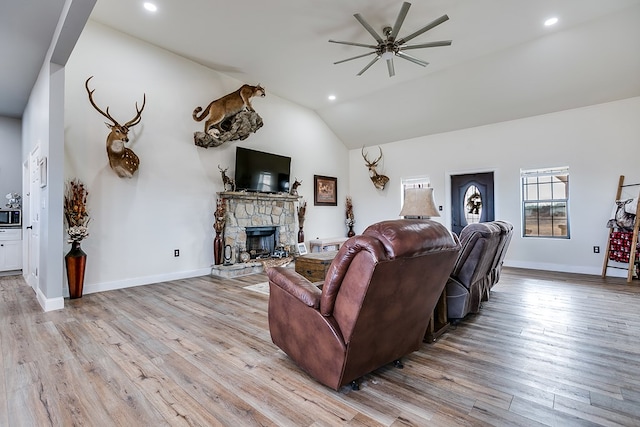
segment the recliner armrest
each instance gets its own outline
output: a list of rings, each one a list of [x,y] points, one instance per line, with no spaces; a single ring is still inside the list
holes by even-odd
[[[279,267],[274,267],[267,271],[269,279],[270,285],[274,285],[279,287],[306,305],[313,308],[318,309],[320,304],[320,299],[322,291],[304,277],[293,270],[289,268]]]

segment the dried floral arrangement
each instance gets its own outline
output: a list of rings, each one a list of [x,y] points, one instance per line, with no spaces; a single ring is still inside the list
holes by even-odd
[[[297,210],[299,225],[301,227],[303,226],[305,219],[306,212],[306,208],[307,204],[306,201],[302,200],[299,205],[299,206]]]
[[[355,224],[355,220],[353,211],[353,207],[352,200],[350,196],[346,196],[346,222],[347,226],[352,226]]]
[[[225,224],[226,220],[226,205],[224,199],[217,199],[216,205],[216,209],[214,213],[214,229],[217,233],[221,233],[224,229]]]
[[[76,178],[66,183],[64,199],[64,215],[67,226],[67,232],[69,236],[68,243],[79,242],[89,236],[87,227],[90,220],[89,214],[87,208],[87,200],[88,192],[82,182]]]

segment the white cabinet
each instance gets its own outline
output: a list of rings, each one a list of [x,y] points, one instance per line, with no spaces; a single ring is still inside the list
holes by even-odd
[[[21,229],[9,228],[0,228],[0,271],[5,271],[18,270],[22,269],[22,234]]]

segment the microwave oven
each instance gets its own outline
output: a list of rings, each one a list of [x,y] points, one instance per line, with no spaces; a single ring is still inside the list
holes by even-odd
[[[21,226],[21,210],[17,209],[0,209],[0,226]]]

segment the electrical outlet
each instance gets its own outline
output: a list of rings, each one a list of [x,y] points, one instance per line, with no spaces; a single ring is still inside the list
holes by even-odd
[[[593,248],[593,252],[597,254],[598,253],[600,253],[600,247],[598,246],[594,246]]]
[[[180,256],[180,252],[179,249],[175,249],[174,252],[174,257],[178,257]]]

